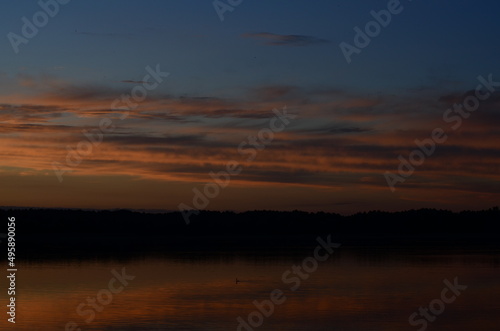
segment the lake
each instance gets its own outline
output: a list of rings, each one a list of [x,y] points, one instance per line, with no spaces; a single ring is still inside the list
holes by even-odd
[[[489,247],[448,248],[342,245],[325,261],[317,261],[317,267],[310,262],[300,275],[293,273],[292,265],[301,265],[305,258],[314,256],[314,245],[290,254],[285,252],[269,254],[241,254],[229,252],[205,256],[202,251],[188,251],[164,256],[75,260],[70,259],[45,261],[31,260],[19,261],[17,277],[17,311],[15,328],[4,320],[0,325],[2,330],[122,330],[339,330],[345,331],[392,330],[496,330],[500,324],[500,251]],[[421,307],[428,309],[428,318],[420,315],[413,317],[414,325],[410,325],[409,317]],[[468,288],[458,290],[458,295],[447,289],[446,280]],[[255,299],[264,313],[256,309]]]

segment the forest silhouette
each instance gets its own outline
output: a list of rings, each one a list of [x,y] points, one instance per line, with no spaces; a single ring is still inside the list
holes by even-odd
[[[500,212],[498,206],[487,210],[454,212],[445,210],[425,209],[391,212],[375,211],[358,213],[348,216],[333,213],[293,211],[258,211],[236,212],[202,211],[192,217],[190,225],[186,225],[180,212],[160,213],[151,213],[126,210],[99,210],[95,211],[63,209],[5,208],[0,211],[4,218],[16,217],[16,248],[19,257],[43,259],[147,256],[195,252],[198,257],[217,255],[221,252],[257,255],[264,255],[277,251],[289,254],[303,251],[303,247],[314,243],[317,236],[331,235],[334,241],[344,244],[399,247],[420,245],[444,248],[471,245],[489,245],[497,247],[500,237]]]

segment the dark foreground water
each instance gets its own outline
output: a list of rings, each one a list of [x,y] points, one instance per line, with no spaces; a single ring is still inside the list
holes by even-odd
[[[344,331],[395,330],[456,330],[498,330],[500,323],[500,252],[490,248],[462,248],[450,249],[417,247],[401,249],[397,247],[383,248],[342,245],[324,262],[319,261],[316,267],[310,258],[306,267],[309,272],[301,271],[302,279],[293,274],[292,265],[302,264],[303,259],[314,256],[314,244],[310,247],[290,255],[284,253],[254,256],[233,254],[220,254],[208,258],[200,252],[192,251],[172,255],[129,259],[120,259],[24,261],[19,257],[17,284],[16,325],[6,323],[7,315],[2,311],[1,330],[139,330],[237,330],[239,323],[243,320],[239,330],[340,330]],[[446,290],[445,280],[459,283],[459,288]],[[431,309],[413,317],[413,326],[409,321],[410,316],[421,308],[429,309],[431,303]],[[6,300],[2,293],[2,307],[6,311]],[[254,303],[263,304],[259,313]]]

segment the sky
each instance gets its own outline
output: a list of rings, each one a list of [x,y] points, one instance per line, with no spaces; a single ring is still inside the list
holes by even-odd
[[[372,210],[402,210],[415,208],[480,209],[498,205],[500,194],[500,86],[499,1],[359,0],[300,1],[296,0],[212,1],[53,0],[23,1],[6,0],[0,13],[2,36],[0,58],[0,187],[1,206],[95,208],[250,210],[258,209],[324,211],[346,214]]]

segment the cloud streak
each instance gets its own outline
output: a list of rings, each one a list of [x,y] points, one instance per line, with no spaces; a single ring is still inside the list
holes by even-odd
[[[7,169],[12,175],[52,173],[52,162],[65,163],[68,147],[75,146],[86,138],[81,131],[96,128],[101,118],[115,118],[116,129],[103,137],[102,141],[83,162],[70,173],[65,174],[65,178],[123,176],[139,181],[154,181],[182,183],[190,188],[195,184],[209,181],[208,172],[223,170],[228,160],[237,160],[246,170],[232,180],[232,186],[244,188],[276,188],[284,185],[302,190],[351,192],[363,190],[363,199],[375,201],[381,192],[388,191],[383,178],[384,172],[398,166],[397,155],[407,155],[415,146],[414,139],[425,139],[436,125],[443,126],[442,113],[457,97],[449,93],[436,97],[436,93],[426,95],[421,92],[397,97],[386,95],[360,95],[340,89],[306,89],[296,86],[257,86],[242,92],[241,98],[195,96],[178,96],[159,93],[152,94],[123,121],[109,108],[112,100],[124,92],[110,87],[64,84],[60,82],[30,94],[0,97],[0,133],[1,169]],[[456,132],[450,131],[450,139],[435,152],[397,192],[406,201],[432,201],[441,196],[455,197],[458,204],[481,196],[482,201],[498,201],[500,194],[496,189],[500,181],[500,132],[497,126],[500,95],[495,94]],[[272,143],[251,162],[247,162],[238,150],[239,143],[268,125],[274,108],[282,108],[285,103],[291,111],[298,113],[300,120],[276,136]]]
[[[329,42],[328,40],[318,38],[310,36],[302,35],[284,35],[266,32],[260,32],[256,33],[246,33],[241,36],[244,38],[251,38],[261,40],[265,45],[276,46],[308,46],[317,44],[321,44]]]

